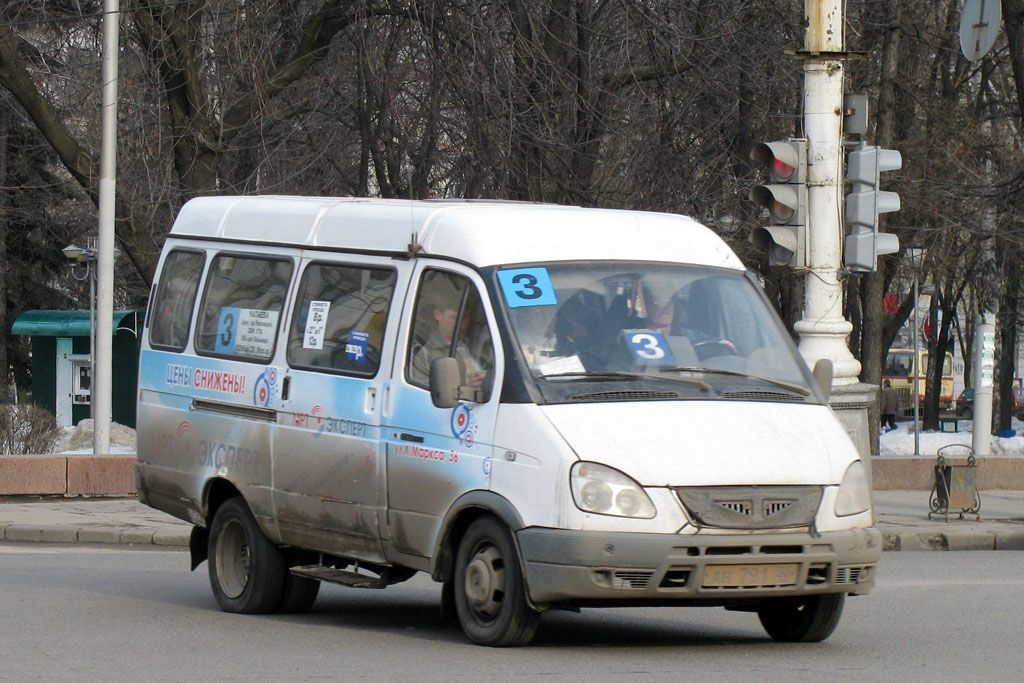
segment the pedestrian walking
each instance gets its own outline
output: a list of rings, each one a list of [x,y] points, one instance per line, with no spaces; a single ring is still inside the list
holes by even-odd
[[[880,399],[881,427],[886,433],[896,429],[896,421],[895,417],[899,407],[899,397],[897,391],[891,385],[891,380],[885,378],[880,393]]]

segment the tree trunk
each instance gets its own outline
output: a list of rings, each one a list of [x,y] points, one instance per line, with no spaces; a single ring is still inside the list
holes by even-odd
[[[1013,405],[1012,396],[1012,386],[1017,343],[1017,322],[1019,299],[1017,292],[1020,282],[1019,251],[1007,249],[1003,254],[1005,261],[998,327],[1000,339],[998,347],[1001,351],[998,372],[998,383],[999,407],[997,415],[997,429],[1010,429]],[[1017,98],[1018,115],[1024,124],[1024,0],[1002,0],[1002,11]]]
[[[996,412],[996,432],[1012,428],[1013,406],[1013,397],[1012,390],[1015,371],[1015,360],[1017,345],[1017,322],[1020,299],[1018,295],[1021,273],[1018,251],[1007,246],[1004,252],[1003,283],[1000,299],[998,322],[998,339],[997,343],[998,355],[996,390],[998,402]]]

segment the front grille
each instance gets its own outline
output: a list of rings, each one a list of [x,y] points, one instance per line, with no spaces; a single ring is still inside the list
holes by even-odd
[[[814,520],[824,489],[819,486],[764,486],[760,487],[678,487],[674,490],[693,521],[699,526],[734,529],[765,529],[809,526]]]
[[[805,397],[797,394],[780,392],[758,391],[736,391],[732,392],[722,392],[721,398],[741,400],[797,402],[803,402]]]
[[[621,401],[660,400],[674,400],[679,398],[679,393],[668,391],[611,391],[609,392],[596,392],[576,395],[572,396],[570,400],[584,402]]]

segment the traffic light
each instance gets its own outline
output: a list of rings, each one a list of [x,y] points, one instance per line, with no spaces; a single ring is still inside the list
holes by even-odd
[[[750,198],[769,211],[769,226],[754,228],[749,239],[758,247],[768,251],[770,265],[787,265],[793,267],[807,266],[806,240],[807,191],[806,186],[807,141],[792,140],[760,143],[751,148],[750,158],[769,171],[769,184],[755,186],[750,193]]]
[[[900,210],[900,198],[897,193],[879,190],[879,180],[881,172],[901,169],[902,159],[899,151],[862,144],[848,154],[846,179],[852,184],[851,191],[845,198],[845,219],[852,232],[845,239],[844,262],[851,270],[861,272],[874,272],[877,268],[877,256],[899,252],[899,241],[897,235],[879,232],[878,219],[879,214]]]

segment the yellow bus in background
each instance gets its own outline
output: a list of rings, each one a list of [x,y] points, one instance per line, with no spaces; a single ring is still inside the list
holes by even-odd
[[[928,352],[924,350],[918,352],[920,363],[914,364],[914,349],[891,349],[887,354],[882,373],[883,382],[887,378],[900,395],[901,413],[905,414],[913,411],[912,397],[915,371],[919,377],[919,399],[923,401],[926,393],[927,381]],[[943,363],[940,396],[940,409],[951,409],[954,401],[953,358],[952,354],[947,352]]]

